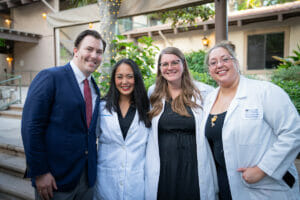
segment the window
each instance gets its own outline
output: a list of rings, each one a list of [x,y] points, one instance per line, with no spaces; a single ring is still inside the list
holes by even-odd
[[[284,57],[284,32],[278,32],[276,33],[258,34],[252,35],[248,35],[247,60],[247,69],[250,70],[255,70],[272,69],[276,68],[279,63],[280,62],[276,60],[271,57],[274,56]]]

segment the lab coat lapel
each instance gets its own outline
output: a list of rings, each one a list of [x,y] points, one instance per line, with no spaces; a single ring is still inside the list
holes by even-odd
[[[113,111],[115,112],[112,112],[113,117],[112,121],[113,120],[112,124],[114,124],[111,128],[114,130],[112,131],[116,133],[116,134],[112,134],[112,136],[115,135],[116,139],[116,142],[117,140],[120,144],[124,144],[124,141],[120,125],[117,112]]]
[[[246,89],[245,81],[243,76],[240,76],[240,79],[236,95],[235,96],[230,104],[230,105],[227,111],[225,118],[223,128],[234,111],[238,106],[241,102],[242,99],[246,98]]]
[[[127,133],[126,137],[124,141],[126,144],[131,138],[132,136],[133,138],[133,133],[134,133],[136,129],[137,131],[137,126],[139,126],[138,119],[138,112],[136,109],[135,115],[133,119],[132,123],[131,123]],[[144,122],[139,122],[142,123]],[[122,137],[123,139],[123,136]]]
[[[152,132],[154,133],[153,136],[155,143],[156,147],[154,148],[159,149],[158,144],[158,123],[161,116],[164,111],[165,103],[165,99],[163,99],[162,102],[163,106],[162,107],[162,111],[158,114],[160,115],[155,116],[152,121],[152,124],[156,126],[151,128],[154,130],[156,130]]]

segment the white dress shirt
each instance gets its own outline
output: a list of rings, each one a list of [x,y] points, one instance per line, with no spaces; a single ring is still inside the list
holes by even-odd
[[[82,95],[84,100],[84,81],[86,78],[86,77],[81,70],[77,67],[73,61],[70,61],[70,64],[72,69],[74,73],[80,89]],[[95,89],[93,84],[91,80],[91,75],[88,77],[87,78],[89,82],[89,85],[91,89],[92,101],[92,107],[93,111],[94,111],[96,99],[97,97],[96,89]]]

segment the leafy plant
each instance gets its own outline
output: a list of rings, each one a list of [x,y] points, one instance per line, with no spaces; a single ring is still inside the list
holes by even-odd
[[[188,53],[185,54],[186,59],[188,64],[189,69],[190,69],[196,72],[202,73],[207,72],[204,62],[205,57],[206,53],[204,50],[199,50],[199,51]]]
[[[281,62],[278,66],[278,68],[290,68],[291,66],[300,65],[300,45],[298,44],[297,43],[298,52],[297,50],[293,50],[294,56],[289,56],[285,58],[282,58],[277,56],[273,56],[271,57]]]
[[[111,41],[114,47],[114,55],[109,63],[104,63],[103,66],[105,68],[109,68],[113,67],[115,63],[119,60],[123,58],[129,58],[135,61],[139,67],[143,77],[145,84],[146,88],[148,88],[150,83],[154,83],[155,78],[151,70],[154,69],[155,59],[155,55],[158,53],[159,49],[157,46],[153,45],[153,40],[149,37],[143,37],[138,39],[138,46],[133,42],[129,42],[125,41],[126,37],[121,35],[117,35],[115,40]],[[105,72],[101,73],[97,72],[94,72],[95,79],[100,87],[101,93],[102,96],[106,94],[109,88],[110,74]]]
[[[272,77],[272,82],[280,87],[288,93],[288,94],[295,106],[298,111],[299,114],[300,112],[300,81],[298,80],[286,80],[276,77]],[[300,66],[298,66],[297,69],[298,77],[300,74]],[[281,71],[288,71],[291,69],[284,69]]]
[[[190,70],[191,76],[197,81],[205,83],[214,87],[215,87],[219,86],[217,84],[211,77],[208,73],[204,72],[202,73],[196,72],[192,70]]]
[[[157,18],[161,19],[164,24],[169,18],[172,22],[172,27],[174,27],[180,25],[194,24],[196,22],[196,18],[200,17],[203,21],[207,20],[215,14],[214,11],[212,4],[210,5],[203,5],[190,7],[171,10],[160,12],[153,14],[154,17]]]

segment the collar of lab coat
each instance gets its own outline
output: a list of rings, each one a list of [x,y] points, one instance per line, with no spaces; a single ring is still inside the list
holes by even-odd
[[[242,99],[243,99],[247,97],[247,78],[243,77],[245,76],[240,75],[240,79],[238,87],[236,94],[227,110],[227,113],[225,117],[224,124],[228,121],[227,120],[232,113],[238,105]],[[220,89],[220,87],[219,87],[215,90],[208,96],[205,111],[205,113],[206,119],[211,109],[216,99]]]

